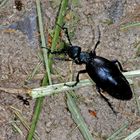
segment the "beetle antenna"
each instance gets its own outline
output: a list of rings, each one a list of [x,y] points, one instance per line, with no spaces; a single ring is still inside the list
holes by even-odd
[[[95,51],[97,47],[100,43],[101,33],[99,27],[99,25],[97,26],[98,30],[98,41],[96,43],[94,48],[92,52],[93,53],[95,54]]]
[[[72,46],[72,43],[71,43],[68,31],[68,28],[64,27],[64,25],[62,26],[57,23],[56,24],[63,30],[64,30],[65,33],[69,42],[70,46]]]

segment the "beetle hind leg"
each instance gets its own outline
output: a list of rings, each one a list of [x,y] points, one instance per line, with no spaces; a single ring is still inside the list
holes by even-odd
[[[125,72],[127,72],[127,70],[124,70],[121,64],[118,60],[112,60],[113,63],[117,64],[118,68],[119,66],[120,71]]]
[[[96,88],[98,92],[101,96],[107,103],[108,105],[116,116],[117,114],[117,113],[114,109],[110,102],[109,103],[109,99],[106,98],[101,92],[100,88],[97,86],[96,87]]]

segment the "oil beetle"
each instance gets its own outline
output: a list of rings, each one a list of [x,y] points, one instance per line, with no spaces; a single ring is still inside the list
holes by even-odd
[[[88,74],[92,80],[96,83],[96,88],[97,90],[100,94],[103,99],[107,102],[109,106],[116,115],[116,113],[111,104],[107,98],[102,94],[101,90],[105,91],[110,95],[115,98],[121,100],[130,100],[132,97],[132,92],[130,86],[128,82],[124,76],[121,72],[121,71],[124,72],[123,67],[122,69],[121,63],[117,60],[115,60],[111,61],[105,58],[96,55],[96,49],[97,47],[100,43],[100,29],[99,31],[99,35],[98,40],[94,48],[91,52],[85,52],[81,51],[81,47],[72,45],[72,44],[69,37],[68,30],[68,29],[57,24],[58,26],[64,30],[66,35],[69,42],[69,45],[68,45],[63,49],[59,51],[55,51],[51,52],[52,51],[48,49],[48,51],[52,54],[61,54],[63,53],[68,55],[75,63],[79,65],[84,64],[86,65],[86,68],[84,70],[80,70],[77,75],[76,79],[76,83],[72,85],[66,85],[69,86],[75,86],[78,84],[79,80],[79,75],[83,73],[88,73]]]

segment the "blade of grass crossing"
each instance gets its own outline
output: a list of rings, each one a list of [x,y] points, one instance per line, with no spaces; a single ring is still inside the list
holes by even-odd
[[[50,68],[52,64],[52,59],[48,58],[47,49],[45,49],[46,45],[44,34],[43,28],[42,17],[40,5],[40,0],[36,0],[37,12],[38,16],[39,26],[41,36],[41,40],[42,44],[41,44],[44,49],[43,50],[43,55],[45,63],[45,67],[47,72],[43,80],[43,81],[42,85],[44,86],[50,84],[52,84],[51,79],[50,72]],[[35,105],[35,109],[32,121],[31,128],[28,134],[27,139],[28,140],[32,140],[33,138],[34,133],[35,131],[36,125],[38,121],[41,111],[41,109],[43,105],[43,103],[44,97],[42,97],[37,99]],[[61,23],[63,20],[63,15],[65,15],[66,8],[67,6],[68,0],[62,0],[60,9],[58,19],[58,24],[62,24]],[[55,40],[54,38],[52,44],[54,45],[53,47],[55,48],[59,35],[60,29],[58,29],[56,27],[55,31]],[[64,4],[66,5],[63,5]],[[57,32],[57,35],[56,33]],[[57,31],[56,30],[57,29]]]
[[[59,26],[58,25],[60,25],[60,27],[63,23],[64,17],[66,12],[66,8],[68,4],[68,0],[62,0],[60,6],[59,14],[56,22],[58,24],[57,26],[56,24],[55,29],[54,36],[52,40],[52,44],[51,49],[52,52],[55,48],[57,44],[57,42],[59,38],[60,30],[61,30]],[[53,55],[51,53],[49,56],[50,60],[49,58],[50,61],[49,62],[50,69],[52,64],[52,63],[51,59],[52,60]]]
[[[93,140],[93,138],[90,132],[89,131],[89,130],[83,118],[80,113],[80,111],[76,104],[74,98],[70,95],[72,94],[67,93],[67,104],[70,111],[72,115],[72,117],[77,125],[82,134],[85,139],[86,140]]]

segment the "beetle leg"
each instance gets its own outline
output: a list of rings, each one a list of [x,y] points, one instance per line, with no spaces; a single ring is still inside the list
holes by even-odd
[[[73,61],[71,59],[67,58],[54,58],[54,60],[58,60],[65,61]]]
[[[110,100],[106,98],[101,92],[100,88],[96,85],[96,88],[98,92],[101,96],[107,103],[115,115],[117,115],[117,113],[114,109],[109,101]]]
[[[58,54],[56,55],[65,54],[66,55],[67,54],[67,50],[64,48],[58,51],[51,51],[51,49],[44,47],[42,47],[40,48],[44,48],[48,50],[48,53],[53,54]],[[73,61],[71,59],[67,58],[53,58],[57,60],[68,61]]]
[[[64,29],[64,31],[66,35],[70,45],[72,46],[72,43],[71,43],[68,31],[68,28],[61,26],[60,25],[56,23],[63,31]]]
[[[119,65],[117,65],[122,72],[127,72],[127,70],[124,70],[121,64],[118,60],[112,60],[113,63],[117,64]]]
[[[86,73],[88,71],[86,70],[80,70],[77,75],[76,80],[76,82],[72,85],[63,84],[66,86],[71,87],[72,87],[76,86],[79,82],[79,75],[83,73]]]
[[[62,49],[58,51],[51,51],[51,49],[44,47],[40,47],[43,48],[44,48],[48,50],[48,53],[53,54],[58,54],[58,55],[62,54],[66,54],[66,52],[67,52],[65,48]]]

